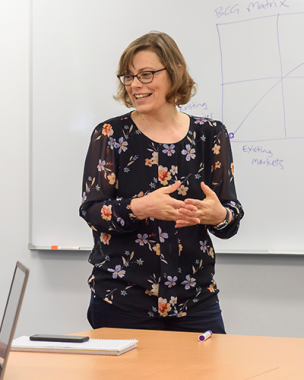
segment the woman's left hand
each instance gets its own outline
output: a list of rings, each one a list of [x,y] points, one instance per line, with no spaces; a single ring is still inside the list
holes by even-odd
[[[185,199],[184,203],[195,206],[197,209],[197,211],[190,211],[185,208],[181,208],[178,210],[181,216],[176,222],[175,228],[185,227],[197,224],[216,225],[225,220],[226,214],[226,210],[219,200],[215,192],[210,189],[204,182],[201,182],[201,189],[206,194],[206,198],[202,200],[192,199],[191,198]],[[189,222],[189,217],[193,217],[192,222]]]

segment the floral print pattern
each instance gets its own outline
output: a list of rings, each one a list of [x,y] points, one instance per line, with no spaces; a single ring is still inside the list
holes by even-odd
[[[92,292],[124,313],[140,316],[148,316],[157,318],[180,317],[196,312],[217,302],[218,289],[214,277],[215,254],[209,233],[225,239],[237,233],[240,221],[243,216],[243,209],[236,196],[234,184],[234,168],[227,129],[222,123],[214,120],[191,116],[188,133],[181,141],[164,144],[156,143],[145,136],[136,126],[129,113],[106,121],[98,125],[93,132],[85,164],[80,215],[87,222],[93,233],[94,245],[89,260],[93,267],[93,272],[88,281]],[[203,180],[216,193],[223,205],[231,210],[234,221],[218,232],[213,226],[199,225],[177,229],[174,222],[151,219],[139,220],[133,215],[130,205],[133,198],[145,196],[156,189],[173,184],[178,180],[182,182],[180,188],[170,196],[180,200],[188,198],[205,199],[200,185]]]

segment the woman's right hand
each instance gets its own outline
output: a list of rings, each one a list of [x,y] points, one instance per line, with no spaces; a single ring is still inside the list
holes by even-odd
[[[186,205],[183,201],[177,200],[171,197],[170,194],[176,191],[180,186],[182,182],[178,181],[173,184],[169,186],[160,188],[140,198],[136,198],[132,200],[130,205],[133,213],[138,219],[142,220],[150,217],[161,220],[174,221],[180,219],[179,208],[187,209],[190,211],[197,211],[196,207],[192,205]],[[188,217],[190,223],[194,218]]]

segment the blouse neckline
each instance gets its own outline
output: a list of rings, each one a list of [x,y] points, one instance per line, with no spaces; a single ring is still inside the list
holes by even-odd
[[[140,130],[136,124],[131,117],[131,113],[135,111],[130,111],[128,115],[128,117],[130,121],[136,128],[146,139],[155,144],[165,145],[164,144],[168,145],[174,144],[176,144],[174,145],[182,143],[187,137],[191,128],[191,127],[193,123],[193,117],[187,114],[185,115],[189,116],[189,126],[187,132],[183,138],[176,142],[158,142],[150,138]]]

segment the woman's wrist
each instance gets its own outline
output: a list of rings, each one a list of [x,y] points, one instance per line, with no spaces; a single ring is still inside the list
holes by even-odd
[[[146,219],[148,217],[146,214],[146,208],[143,203],[144,201],[144,197],[140,197],[142,198],[135,198],[131,200],[130,207],[132,211],[133,214],[140,220]]]
[[[230,209],[229,208],[225,208],[228,210],[229,214],[228,224],[230,224],[233,220],[233,215]]]
[[[232,214],[229,208],[224,208],[226,213],[225,216],[225,217],[222,221],[215,225],[214,226],[215,229],[220,230],[226,227],[232,220]]]

